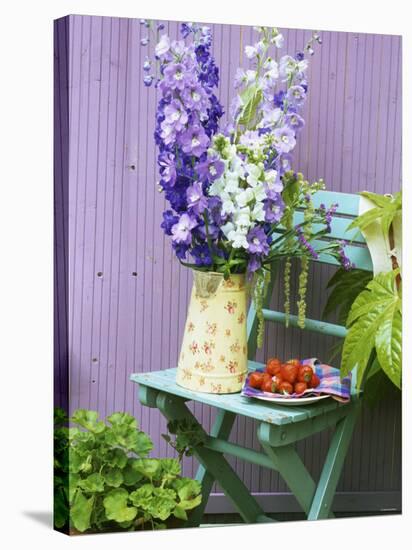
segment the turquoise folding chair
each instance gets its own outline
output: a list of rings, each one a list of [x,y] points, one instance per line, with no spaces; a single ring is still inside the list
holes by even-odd
[[[203,403],[217,408],[217,416],[209,435],[204,431],[204,444],[194,447],[194,455],[200,463],[196,477],[202,484],[202,504],[192,512],[187,524],[193,526],[200,525],[213,483],[217,482],[246,523],[274,521],[269,518],[227,461],[224,455],[231,455],[258,465],[277,470],[285,481],[309,520],[333,517],[332,503],[361,404],[360,395],[355,391],[356,381],[356,370],[352,376],[352,397],[349,403],[343,404],[331,399],[321,401],[311,405],[292,407],[263,403],[235,394],[220,395],[193,392],[175,384],[176,368],[147,373],[136,373],[131,375],[131,380],[139,384],[138,395],[142,404],[158,408],[167,420],[185,419],[192,422],[198,422],[186,405],[187,400]],[[363,238],[356,230],[347,232],[347,227],[358,214],[359,195],[325,192],[315,194],[315,205],[338,203],[339,207],[333,218],[330,237],[350,240],[351,244],[346,249],[346,253],[358,268],[372,271],[372,262]],[[295,449],[295,443],[316,433],[331,427],[335,427],[319,481],[314,481]],[[237,414],[257,420],[257,436],[261,446],[261,452],[228,441]],[[250,372],[264,365],[254,361],[256,350],[257,318],[255,309],[251,304],[248,316],[248,368]],[[332,336],[345,337],[346,327],[313,319],[306,319],[304,330],[313,331]],[[267,301],[263,314],[267,321],[285,322],[285,313],[267,309]],[[319,255],[319,263],[338,264],[331,257]],[[297,326],[297,316],[290,315],[289,325]],[[296,213],[295,222],[302,221],[302,213]],[[268,292],[269,301],[273,285]],[[325,243],[319,241],[315,247]]]

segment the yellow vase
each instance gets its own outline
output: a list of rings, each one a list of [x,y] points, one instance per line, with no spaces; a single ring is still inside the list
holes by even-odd
[[[178,385],[195,391],[220,394],[240,392],[247,372],[247,344],[246,315],[247,297],[244,275],[232,275],[226,281],[220,273],[194,271],[194,280],[177,371],[176,381]]]

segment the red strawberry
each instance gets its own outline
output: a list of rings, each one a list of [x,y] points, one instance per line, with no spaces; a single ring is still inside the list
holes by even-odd
[[[292,384],[286,381],[282,381],[284,382],[281,382],[278,388],[278,392],[281,393],[285,393],[291,395],[293,392],[293,388]]]
[[[311,388],[315,388],[319,386],[320,382],[320,378],[314,373],[313,373],[312,377],[308,384],[308,387]]]
[[[312,367],[308,366],[309,365],[303,365],[299,370],[299,372],[297,378],[298,381],[301,382],[309,383],[314,373]]]
[[[287,364],[282,364],[280,374],[283,380],[293,385],[297,379],[299,368],[298,366],[290,363],[285,363]]]
[[[294,389],[295,393],[300,394],[302,394],[307,388],[307,384],[304,382],[297,382],[294,387]]]

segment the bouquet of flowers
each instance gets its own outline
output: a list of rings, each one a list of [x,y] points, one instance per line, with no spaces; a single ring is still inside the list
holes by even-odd
[[[343,250],[344,242],[328,241],[322,249],[315,250],[310,242],[330,232],[331,217],[334,207],[328,210],[322,206],[316,210],[312,204],[312,195],[324,187],[323,180],[310,184],[302,175],[291,170],[292,154],[299,133],[305,123],[301,113],[309,90],[306,75],[308,63],[315,42],[322,43],[316,32],[303,50],[294,56],[277,54],[285,40],[276,28],[256,27],[257,43],[244,47],[249,67],[237,69],[234,85],[236,92],[230,107],[229,121],[224,125],[219,124],[224,111],[215,93],[219,80],[219,72],[211,53],[212,37],[210,27],[185,22],[181,27],[182,40],[171,40],[167,34],[160,35],[163,25],[143,20],[142,24],[156,35],[155,61],[146,58],[143,68],[145,85],[150,86],[154,83],[161,92],[156,118],[155,140],[158,147],[159,185],[168,203],[161,226],[171,238],[174,252],[181,263],[196,270],[222,273],[226,279],[231,273],[246,273],[251,284],[258,314],[261,310],[272,263],[285,258],[285,312],[290,312],[289,289],[290,264],[292,256],[301,258],[298,308],[300,323],[304,324],[306,287],[309,261],[323,252],[336,256],[347,268],[351,267]],[[294,211],[304,206],[304,221],[298,225],[293,224]],[[149,37],[141,40],[143,46],[149,42]]]

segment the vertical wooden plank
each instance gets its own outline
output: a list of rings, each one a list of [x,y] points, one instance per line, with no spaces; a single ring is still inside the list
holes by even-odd
[[[191,284],[191,273],[179,266],[159,226],[165,203],[155,184],[157,178],[156,155],[152,141],[156,100],[154,89],[143,87],[141,67],[146,51],[140,45],[140,38],[146,31],[137,20],[70,16],[70,29],[65,38],[70,66],[64,68],[59,57],[59,72],[69,74],[70,142],[68,208],[68,308],[70,340],[70,387],[72,408],[79,406],[95,408],[105,415],[117,408],[133,412],[155,439],[155,453],[173,454],[160,437],[166,425],[157,412],[137,405],[128,376],[130,372],[174,366],[178,356]],[[322,32],[323,43],[310,60],[309,99],[305,109],[307,125],[299,138],[294,167],[305,172],[311,179],[324,177],[329,189],[353,192],[363,188],[380,192],[398,190],[400,183],[401,115],[400,37],[329,32]],[[391,432],[391,421],[399,418],[399,408],[383,408],[380,414],[388,419],[383,433],[374,432],[377,419],[365,412],[355,433],[342,483],[342,489],[365,487],[399,488],[399,437]],[[219,95],[227,114],[233,91],[233,78],[239,62],[244,62],[244,45],[253,43],[256,35],[251,27],[213,25],[215,40],[214,49],[221,76]],[[268,324],[264,349],[259,356],[323,355],[331,340]],[[265,492],[287,490],[276,474],[235,461],[234,465],[252,489]],[[324,287],[333,269],[313,265],[308,293],[308,315],[319,316],[325,299]],[[298,447],[311,472],[318,473],[329,435],[324,433]],[[258,447],[252,422],[242,419],[236,423],[233,440]],[[286,53],[293,54],[303,47],[311,31],[285,29]],[[374,448],[391,466],[390,482],[384,479],[379,465],[373,466],[367,478],[366,471]],[[209,426],[214,415],[210,408],[196,405],[193,411],[205,426]],[[283,284],[279,278],[271,303],[282,309]],[[64,286],[63,265],[57,261],[56,282],[59,297]],[[61,365],[64,355],[63,336],[57,336],[56,358]],[[178,38],[178,22],[169,22],[166,28],[174,38]],[[57,335],[64,334],[64,317],[59,316],[57,325]],[[184,463],[185,472],[192,476],[194,469],[193,459]],[[361,455],[369,457],[362,472],[357,465]],[[56,200],[56,219],[60,221],[62,204]],[[56,243],[62,244],[57,233],[64,231],[61,223],[56,232]],[[55,381],[63,389],[62,372]],[[297,276],[295,272],[291,287],[296,288]]]

